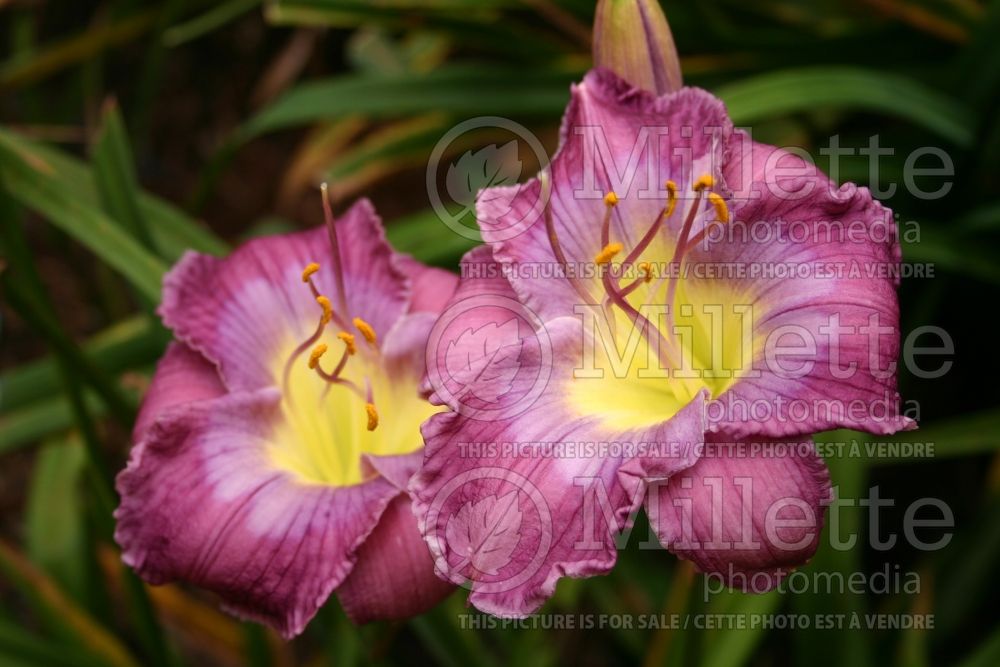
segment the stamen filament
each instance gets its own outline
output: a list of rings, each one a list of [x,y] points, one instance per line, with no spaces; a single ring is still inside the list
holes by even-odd
[[[350,380],[336,376],[331,373],[327,373],[317,366],[316,373],[324,380],[332,385],[333,384],[344,386],[354,392],[357,396],[363,400],[365,399],[365,394],[357,384]]]
[[[337,302],[341,313],[347,313],[346,296],[342,266],[342,255],[340,251],[340,245],[329,199],[329,193],[327,183],[322,183],[321,189],[325,223],[327,227],[335,265],[334,269]]]
[[[613,191],[609,191],[604,197],[605,211],[602,221],[601,232],[601,241],[602,247],[607,247],[610,242],[610,221],[613,208],[617,205],[619,200],[617,196]]]
[[[574,272],[570,271],[568,262],[557,236],[552,215],[550,202],[552,193],[551,182],[548,172],[542,172],[539,176],[543,190],[542,196],[545,203],[543,211],[547,236],[554,256],[563,269],[563,273],[570,284],[584,303],[593,305],[595,301],[588,291],[579,281]]]
[[[667,202],[656,219],[639,242],[628,254],[623,262],[626,266],[635,262],[648,247],[659,232],[664,222],[671,217],[676,207],[677,197],[677,186],[674,181],[669,180],[664,184],[668,194]]]
[[[325,328],[326,323],[321,315],[320,320],[316,329],[312,335],[293,350],[286,361],[283,371],[282,384],[283,394],[291,400],[291,394],[289,390],[289,383],[291,371],[293,365],[299,357],[319,340]]]
[[[671,355],[671,345],[659,329],[627,301],[616,289],[609,274],[605,273],[603,280],[604,287],[611,301],[629,315],[633,321],[633,326],[641,326],[641,331],[648,343],[656,346],[656,354],[661,366],[665,368],[677,367]],[[662,355],[666,355],[667,365],[662,364],[664,360]]]

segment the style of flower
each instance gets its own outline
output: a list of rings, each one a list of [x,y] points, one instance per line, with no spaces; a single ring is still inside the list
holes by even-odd
[[[176,337],[159,364],[137,420],[129,463],[116,482],[121,496],[115,536],[126,563],[153,585],[180,579],[215,592],[232,614],[273,625],[284,637],[297,636],[335,590],[348,615],[356,621],[414,616],[439,601],[452,588],[433,574],[432,561],[418,532],[405,488],[423,456],[419,424],[438,410],[419,393],[426,338],[440,309],[455,289],[457,277],[392,251],[371,203],[361,200],[335,222],[324,197],[326,227],[249,241],[224,259],[188,252],[165,278],[160,316]]]
[[[446,313],[456,313],[427,360],[435,401],[450,407],[424,424],[425,464],[412,482],[414,506],[440,572],[470,587],[469,602],[488,613],[521,616],[532,613],[553,593],[558,578],[607,574],[616,560],[615,534],[628,528],[642,503],[662,545],[739,589],[759,591],[771,588],[815,552],[830,491],[829,476],[810,435],[835,427],[889,433],[914,426],[897,412],[895,361],[899,350],[897,280],[900,253],[893,216],[862,187],[835,184],[793,152],[753,142],[749,134],[734,129],[722,102],[701,89],[685,88],[662,96],[632,86],[607,69],[595,68],[572,91],[556,156],[539,177],[521,185],[485,190],[478,199],[477,216],[485,244],[464,257],[462,281]],[[457,379],[447,370],[456,352],[482,360],[483,372]],[[514,318],[517,342],[481,345],[470,332],[501,331]],[[499,409],[475,398],[501,394]],[[502,392],[476,389],[504,379]],[[808,275],[779,268],[813,267]],[[519,354],[496,354],[505,345]]]

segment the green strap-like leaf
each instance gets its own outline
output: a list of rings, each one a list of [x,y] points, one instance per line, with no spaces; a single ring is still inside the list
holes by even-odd
[[[569,100],[569,84],[582,75],[582,71],[569,69],[540,69],[532,72],[517,68],[476,65],[457,65],[440,68],[424,75],[405,73],[378,75],[349,75],[304,84],[291,90],[245,125],[238,137],[243,140],[268,131],[359,113],[385,117],[397,117],[420,113],[444,111],[458,115],[541,115],[557,117]]]
[[[888,114],[913,122],[964,148],[972,147],[974,139],[974,120],[972,114],[959,102],[910,78],[890,73],[849,67],[812,67],[784,70],[757,76],[724,86],[714,91],[726,103],[735,125],[747,125],[784,114],[826,108],[838,108],[848,110],[864,110]]]

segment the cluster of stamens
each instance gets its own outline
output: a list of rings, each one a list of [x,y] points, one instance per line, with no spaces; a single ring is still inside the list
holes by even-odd
[[[365,413],[368,431],[374,431],[379,423],[379,414],[375,405],[371,383],[366,377],[364,389],[343,375],[349,359],[359,352],[354,334],[347,332],[351,328],[334,308],[330,298],[320,293],[312,277],[320,270],[320,264],[313,262],[304,267],[301,275],[303,283],[307,284],[321,310],[317,326],[313,334],[297,346],[286,361],[283,377],[284,394],[291,401],[289,382],[293,365],[308,349],[307,367],[327,383],[323,396],[335,385],[343,387],[353,392],[365,402]],[[333,369],[327,372],[320,362],[330,348],[328,344],[320,341],[331,321],[339,328],[336,337],[343,345],[340,357]],[[353,317],[351,325],[363,338],[374,353],[378,353],[377,336],[371,325],[360,317]],[[339,246],[324,185],[323,192],[324,208],[334,253],[339,260]],[[342,311],[347,309],[343,294],[343,281],[338,268],[336,278],[338,301]]]
[[[620,199],[614,191],[608,192],[604,198],[605,210],[601,225],[601,247],[594,257],[595,264],[602,267],[601,276],[604,295],[598,302],[583,283],[574,276],[568,279],[585,303],[601,306],[609,318],[613,317],[612,306],[618,307],[629,316],[656,350],[662,366],[678,368],[675,345],[625,298],[645,284],[651,283],[656,276],[654,268],[649,261],[638,261],[673,216],[678,207],[678,184],[671,179],[664,184],[667,195],[666,202],[643,236],[617,267],[612,261],[626,249],[622,243],[611,239],[611,220]],[[649,287],[649,297],[654,296],[667,283],[666,303],[667,332],[673,331],[673,310],[681,266],[690,249],[696,247],[707,231],[708,225],[692,237],[692,228],[706,200],[716,216],[709,224],[729,224],[729,211],[725,199],[713,189],[715,182],[711,174],[704,174],[692,183],[693,196],[679,233],[671,262],[675,270],[667,272]],[[545,217],[547,234],[555,257],[565,268],[567,261],[557,236],[550,209],[546,204]],[[621,285],[621,277],[634,267],[638,275],[625,285]],[[544,187],[551,187],[546,178],[543,182]],[[573,272],[567,271],[566,276],[572,276]]]

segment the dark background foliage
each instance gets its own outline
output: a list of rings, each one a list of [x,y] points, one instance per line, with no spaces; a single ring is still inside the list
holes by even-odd
[[[485,114],[507,116],[530,127],[551,151],[570,84],[588,68],[592,4],[584,0],[183,0],[75,2],[0,0],[0,208],[3,300],[0,360],[0,665],[338,664],[424,660],[444,665],[638,662],[720,666],[748,664],[1000,665],[996,567],[1000,550],[1000,419],[995,348],[1000,219],[1000,3],[993,0],[712,0],[665,3],[689,84],[707,87],[725,100],[737,125],[752,126],[757,140],[806,148],[823,169],[831,165],[821,150],[835,134],[843,146],[865,147],[873,135],[896,153],[880,158],[876,177],[864,155],[843,160],[838,178],[873,186],[900,185],[886,200],[911,234],[903,248],[907,262],[934,266],[934,278],[907,278],[901,289],[904,335],[926,324],[944,328],[954,341],[953,367],[941,378],[923,379],[901,372],[901,393],[920,407],[921,431],[895,438],[935,444],[933,459],[830,457],[831,472],[843,498],[865,497],[872,486],[896,505],[882,512],[881,530],[899,532],[906,506],[923,497],[941,498],[955,511],[955,535],[946,548],[926,553],[900,543],[885,552],[869,547],[869,511],[841,508],[841,531],[858,533],[861,546],[841,552],[825,545],[804,572],[920,574],[920,593],[703,594],[703,581],[663,550],[642,550],[633,536],[611,576],[562,583],[544,612],[575,616],[677,614],[689,618],[815,618],[816,614],[933,614],[934,629],[820,630],[752,626],[745,629],[463,629],[471,614],[458,593],[441,607],[407,623],[352,627],[332,601],[300,640],[285,645],[269,632],[225,617],[204,594],[178,585],[146,590],[119,562],[111,537],[111,473],[123,464],[137,402],[168,337],[152,315],[162,273],[188,247],[219,253],[248,236],[314,225],[322,219],[316,185],[329,179],[339,209],[361,194],[373,198],[397,246],[428,262],[452,268],[471,243],[446,229],[429,209],[423,175],[431,149],[445,131],[462,119]],[[940,147],[954,160],[955,178],[946,197],[917,199],[901,185],[908,154],[922,146]],[[838,432],[819,437],[827,442],[885,442],[862,434]],[[922,177],[916,182],[934,191],[942,178]],[[484,132],[468,148],[498,140]]]

